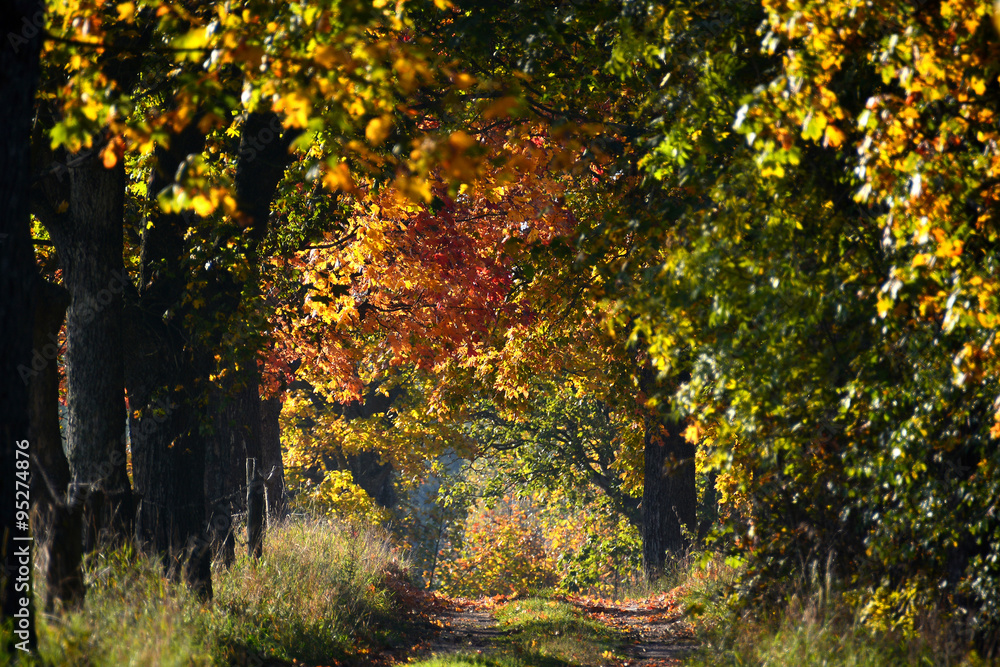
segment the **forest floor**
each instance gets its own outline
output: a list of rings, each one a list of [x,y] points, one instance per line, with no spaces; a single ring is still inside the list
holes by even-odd
[[[439,629],[422,640],[394,664],[414,663],[428,667],[474,665],[505,667],[603,665],[619,667],[659,667],[682,664],[683,658],[697,648],[693,628],[685,619],[674,597],[669,594],[659,594],[642,599],[613,600],[566,596],[521,599],[501,597],[476,600],[444,598],[438,595],[424,600],[431,605],[426,617],[430,625]]]

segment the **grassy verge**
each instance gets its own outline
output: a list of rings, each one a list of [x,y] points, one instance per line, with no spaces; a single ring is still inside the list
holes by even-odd
[[[921,627],[907,633],[875,631],[860,622],[857,615],[829,583],[825,589],[807,593],[789,594],[787,605],[764,614],[759,610],[736,610],[732,595],[740,572],[719,562],[711,562],[708,571],[694,569],[681,587],[682,603],[697,628],[702,649],[685,663],[694,667],[907,667],[917,665],[925,667],[978,667],[989,663],[980,660],[966,649],[952,644],[941,631],[942,625],[930,619]]]
[[[215,601],[206,605],[197,600],[182,586],[166,581],[158,564],[126,549],[91,557],[87,566],[88,594],[83,610],[58,617],[38,617],[40,655],[47,664],[74,665],[253,665],[290,663],[295,660],[308,664],[367,663],[371,655],[401,640],[408,627],[403,609],[393,592],[391,582],[401,570],[385,539],[370,530],[358,530],[317,522],[292,522],[270,532],[263,560],[255,563],[242,558],[228,571],[220,569],[214,573]]]
[[[496,614],[500,628],[506,631],[506,635],[493,654],[483,656],[459,655],[436,658],[417,663],[418,667],[451,667],[466,666],[497,667],[537,667],[596,666],[619,660],[624,639],[619,632],[585,617],[574,607],[560,602],[533,598],[508,603],[498,608]]]

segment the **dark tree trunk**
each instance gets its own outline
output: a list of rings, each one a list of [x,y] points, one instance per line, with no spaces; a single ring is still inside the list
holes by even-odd
[[[389,509],[394,508],[397,502],[397,497],[392,474],[394,469],[390,461],[384,461],[378,451],[366,450],[354,453],[346,454],[342,451],[337,452],[336,467],[350,471],[354,482],[367,493],[379,505]],[[386,413],[397,399],[406,393],[402,387],[392,387],[387,395],[380,392],[378,387],[372,386],[362,399],[339,407],[339,411],[346,420],[369,418],[374,415]]]
[[[210,570],[211,559],[210,539],[206,531],[206,505],[204,491],[205,469],[205,438],[199,432],[196,416],[188,396],[156,388],[140,394],[138,381],[129,384],[134,416],[130,423],[136,489],[140,497],[136,523],[136,538],[145,551],[158,554],[163,558],[169,575],[184,580],[200,595],[207,599],[212,597]]]
[[[281,442],[281,434],[279,418],[283,402],[281,396],[274,396],[261,402],[261,453],[263,464],[263,470],[268,477],[266,483],[268,520],[272,523],[283,518],[286,510],[284,490],[285,486]]]
[[[68,415],[66,440],[74,487],[83,500],[86,529],[84,533],[84,549],[93,549],[102,537],[118,540],[128,539],[132,533],[135,507],[127,467],[122,322],[124,289],[128,279],[123,266],[124,203],[126,180],[123,162],[106,170],[96,150],[75,156],[67,170],[69,207],[65,213],[42,217],[53,238],[71,300],[66,316],[67,338],[66,369]]]
[[[36,275],[30,231],[29,207],[31,122],[39,70],[39,57],[44,17],[42,4],[34,0],[0,0],[0,101],[0,262],[0,423],[0,447],[4,464],[0,479],[0,552],[4,567],[0,574],[0,623],[14,622],[14,632],[9,642],[27,650],[35,648],[35,634],[30,592],[24,589],[24,583],[30,586],[31,568],[30,542],[20,540],[29,533],[20,522],[17,505],[20,479],[15,464],[18,453],[27,454],[30,423],[27,382],[22,374],[31,369],[34,322],[33,293]],[[26,576],[21,582],[21,565],[26,562]]]
[[[158,554],[163,558],[169,575],[186,580],[196,592],[209,599],[212,594],[210,572],[211,554],[206,522],[205,476],[206,438],[201,432],[196,390],[199,364],[186,353],[180,333],[145,311],[137,309],[130,319],[130,340],[126,379],[130,398],[130,430],[135,488],[140,499],[136,518],[136,538],[145,551]]]
[[[170,214],[159,211],[156,195],[173,183],[179,166],[189,155],[201,152],[206,140],[195,121],[170,140],[169,148],[157,148],[157,164],[148,186],[152,213],[143,232],[137,314],[128,347],[130,356],[127,383],[132,410],[141,412],[132,422],[133,462],[136,490],[142,496],[137,522],[137,535],[145,546],[167,556],[171,572],[181,573],[192,587],[204,595],[211,597],[210,566],[215,525],[230,531],[225,514],[217,515],[218,505],[208,506],[205,488],[211,489],[215,501],[240,489],[231,479],[213,469],[218,464],[233,461],[238,438],[223,436],[210,444],[205,427],[215,426],[220,397],[209,377],[214,370],[227,333],[225,323],[240,315],[241,301],[252,287],[237,281],[225,267],[189,265],[184,233],[194,220],[190,214]],[[256,245],[266,233],[270,204],[289,158],[290,134],[278,135],[281,128],[274,114],[250,114],[244,123],[236,181],[238,211],[231,221],[219,223],[219,243],[242,236],[246,241],[247,261],[254,270]],[[213,318],[201,317],[185,294],[194,280],[202,282],[197,295],[212,306]],[[258,441],[247,445],[259,449],[259,398],[253,381],[253,398],[258,404],[249,421]],[[205,475],[210,461],[213,474]]]
[[[644,576],[651,583],[664,574],[668,553],[676,556],[690,546],[688,537],[697,531],[697,495],[695,457],[695,447],[684,438],[684,422],[666,419],[655,409],[647,413],[644,422],[644,483],[641,510]],[[644,359],[639,375],[639,386],[643,395],[648,399],[663,391],[649,359]]]
[[[62,608],[78,608],[84,600],[84,586],[81,569],[82,551],[82,508],[70,495],[71,472],[62,444],[58,414],[59,376],[57,363],[58,337],[71,298],[64,288],[39,279],[37,289],[34,343],[35,349],[52,353],[42,355],[50,360],[29,381],[31,426],[32,460],[35,469],[31,485],[35,538],[40,566],[46,577],[45,610],[50,613],[58,603]]]
[[[394,508],[397,502],[397,496],[392,475],[394,469],[390,461],[384,461],[378,451],[365,450],[345,455],[346,467],[351,473],[353,481],[369,495],[381,506],[388,509]]]
[[[667,422],[651,417],[646,421],[644,439],[644,482],[642,510],[643,565],[646,579],[653,582],[664,573],[667,553],[677,554],[689,546],[687,535],[696,529],[697,496],[695,475],[694,446],[683,437],[683,422]]]
[[[145,551],[161,555],[171,576],[184,579],[200,596],[211,598],[211,540],[206,525],[205,471],[206,444],[201,421],[207,406],[201,403],[209,367],[204,353],[188,345],[196,336],[183,329],[184,313],[178,311],[186,283],[184,271],[184,235],[190,219],[182,215],[160,213],[156,194],[172,183],[179,164],[191,154],[201,152],[205,139],[194,124],[172,138],[169,149],[157,148],[157,165],[148,185],[152,214],[143,235],[137,305],[129,309],[127,338],[126,379],[131,413],[129,419],[135,488],[140,499],[136,519],[136,538]]]
[[[261,461],[261,414],[257,372],[254,366],[250,370],[239,372],[226,395],[217,397],[219,408],[210,445],[207,450],[206,469],[206,494],[209,500],[210,520],[214,555],[229,566],[235,558],[235,547],[233,529],[233,511],[243,508],[243,494],[239,492],[244,488],[245,462],[249,457]]]

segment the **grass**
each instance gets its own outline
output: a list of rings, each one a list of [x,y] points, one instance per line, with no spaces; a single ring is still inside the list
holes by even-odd
[[[560,662],[552,664],[600,665],[616,654],[621,647],[624,639],[620,633],[595,621],[586,618],[574,607],[564,603],[534,598],[505,604],[498,609],[497,616],[501,626],[512,631],[509,639],[515,652],[555,659]]]
[[[164,578],[159,564],[125,549],[91,556],[87,564],[88,595],[83,610],[56,617],[38,616],[39,651],[45,664],[93,666],[160,665],[262,664],[271,661],[329,664],[334,661],[361,663],[376,652],[403,639],[409,625],[390,583],[402,570],[385,537],[372,530],[361,530],[322,522],[300,521],[279,526],[268,534],[264,558],[257,563],[241,558],[231,569],[214,571],[215,599],[209,604],[199,602],[185,588]]]
[[[941,624],[935,625],[929,618],[925,630],[905,636],[899,633],[874,631],[860,622],[857,615],[837,592],[836,582],[826,581],[824,585],[814,585],[810,591],[793,593],[784,607],[764,614],[759,610],[738,610],[733,595],[740,571],[717,560],[708,560],[708,570],[692,569],[682,585],[682,600],[689,617],[698,629],[702,649],[685,663],[695,667],[977,667],[987,664],[965,649],[957,647],[940,632]]]
[[[469,666],[492,667],[557,667],[602,665],[621,658],[620,651],[625,639],[619,632],[585,617],[573,606],[559,602],[536,598],[532,598],[508,603],[498,608],[496,614],[499,626],[507,632],[494,653],[482,656],[465,654],[428,659],[414,664],[419,667],[452,667]]]

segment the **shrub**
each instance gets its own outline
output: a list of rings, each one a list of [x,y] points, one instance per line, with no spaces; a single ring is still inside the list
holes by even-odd
[[[487,595],[510,594],[526,595],[554,585],[557,579],[553,560],[546,551],[544,538],[536,515],[529,511],[527,504],[507,497],[504,502],[491,509],[483,505],[469,515],[461,544],[454,551],[455,557],[441,562],[441,590],[450,594],[474,597]]]

